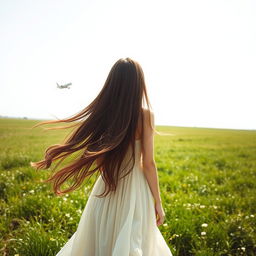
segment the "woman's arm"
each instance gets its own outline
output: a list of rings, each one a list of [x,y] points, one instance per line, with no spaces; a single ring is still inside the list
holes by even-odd
[[[152,193],[155,200],[155,203],[161,203],[160,190],[159,186],[159,182],[156,164],[154,158],[154,133],[151,127],[150,126],[150,122],[149,115],[151,118],[151,123],[152,127],[155,127],[154,115],[153,112],[152,112],[148,110],[144,110],[143,134],[142,153],[142,166],[144,174],[150,187]]]
[[[151,118],[151,123],[153,128],[154,126],[154,115],[152,112],[146,111],[144,115],[143,130],[142,156],[142,167],[144,174],[146,178],[155,201],[155,210],[157,227],[158,226],[164,223],[165,214],[162,205],[160,194],[160,190],[159,186],[158,175],[156,164],[154,158],[154,132],[150,126],[150,122],[149,115]]]

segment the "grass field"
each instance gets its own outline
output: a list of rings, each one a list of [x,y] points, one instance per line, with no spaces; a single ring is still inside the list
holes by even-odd
[[[173,133],[173,136],[155,135],[155,157],[158,169],[162,200],[166,215],[165,223],[159,228],[174,255],[195,255],[200,256],[223,255],[256,255],[256,131],[200,128],[168,127],[157,126],[157,131]],[[1,238],[0,247],[0,255],[33,256],[54,255],[75,231],[87,200],[94,176],[81,189],[63,197],[56,197],[51,190],[51,184],[40,182],[50,176],[50,170],[43,170],[37,171],[30,167],[29,162],[42,160],[44,150],[49,146],[56,143],[60,143],[69,131],[65,130],[51,130],[45,131],[41,127],[30,129],[39,120],[7,119],[0,119],[0,223]]]

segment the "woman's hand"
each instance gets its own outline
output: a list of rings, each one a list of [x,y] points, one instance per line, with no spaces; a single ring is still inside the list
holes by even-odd
[[[165,215],[161,202],[157,202],[156,204],[155,202],[155,210],[156,218],[157,226],[162,225],[164,221],[165,217]]]

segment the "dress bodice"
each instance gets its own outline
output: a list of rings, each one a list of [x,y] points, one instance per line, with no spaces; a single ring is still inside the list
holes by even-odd
[[[135,140],[134,150],[135,156],[135,164],[136,166],[140,166],[141,160],[141,140]],[[126,155],[124,162],[129,161],[129,159],[131,156],[132,152],[132,148],[130,147]],[[131,160],[130,165],[132,162]]]
[[[140,161],[141,157],[141,140],[135,140],[135,148],[136,160]]]

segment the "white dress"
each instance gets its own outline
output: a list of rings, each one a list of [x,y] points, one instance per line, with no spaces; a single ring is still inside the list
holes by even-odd
[[[100,174],[94,185],[82,214],[76,231],[61,249],[56,256],[173,256],[157,225],[154,204],[154,200],[149,186],[140,164],[141,158],[141,140],[135,140],[135,164],[132,171],[119,181],[116,192],[108,194],[107,197],[99,198],[95,197],[94,194],[99,194],[103,192],[105,184]],[[128,152],[125,159],[130,156]],[[131,153],[131,148],[127,151]]]

